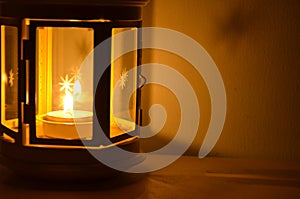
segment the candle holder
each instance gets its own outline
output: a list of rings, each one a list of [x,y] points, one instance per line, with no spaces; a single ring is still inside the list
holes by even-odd
[[[109,176],[117,172],[102,164],[91,155],[88,150],[105,151],[112,147],[120,147],[131,152],[139,152],[139,131],[138,127],[141,119],[139,78],[141,74],[137,67],[141,62],[139,30],[141,26],[142,7],[147,4],[148,0],[43,0],[11,0],[0,2],[1,74],[1,101],[0,150],[4,160],[3,164],[21,175],[33,178],[56,179],[89,179]],[[125,31],[131,31],[136,35],[132,39],[117,41],[111,40],[107,55],[96,54],[95,47],[108,38]],[[110,59],[110,64],[101,77],[96,77],[94,72],[100,65],[94,60],[101,60],[104,55],[103,60]],[[123,48],[129,43],[135,45],[137,50],[132,51],[118,58],[114,57],[115,52]],[[131,95],[129,105],[120,96],[116,107],[113,102],[113,95],[127,95],[132,88],[136,91]],[[143,160],[137,156],[131,159],[121,160],[130,167]],[[106,143],[94,126],[100,125],[106,137],[112,144]],[[128,71],[134,71],[132,75],[128,75]],[[129,117],[124,112],[128,111],[129,106]],[[94,81],[100,78],[100,82]]]

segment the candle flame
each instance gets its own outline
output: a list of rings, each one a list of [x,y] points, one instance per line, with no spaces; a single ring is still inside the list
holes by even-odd
[[[61,77],[62,82],[59,83],[59,85],[61,85],[60,91],[64,90],[65,91],[64,102],[64,115],[68,117],[73,117],[73,105],[74,103],[73,95],[75,96],[79,94],[81,94],[81,85],[79,80],[77,79],[74,84],[73,81],[75,77],[72,77],[70,80],[67,74],[65,78]],[[72,95],[71,91],[74,94]],[[73,89],[72,87],[73,85]]]
[[[73,98],[72,94],[68,91],[66,91],[66,94],[64,98],[64,114],[67,116],[72,116],[73,114]]]

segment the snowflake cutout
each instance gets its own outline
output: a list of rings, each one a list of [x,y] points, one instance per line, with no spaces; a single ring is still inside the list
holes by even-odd
[[[126,83],[128,80],[128,70],[127,72],[126,67],[122,72],[120,76],[120,80],[118,81],[120,81],[120,85],[122,89],[124,89],[126,85]]]
[[[62,81],[63,82],[59,82],[59,85],[61,85],[60,91],[64,90],[67,94],[67,92],[72,92],[73,89],[70,87],[74,86],[74,83],[71,82],[73,81],[74,77],[73,77],[69,79],[68,74],[65,76],[65,80],[63,77],[60,77]]]
[[[9,72],[8,82],[10,87],[12,87],[14,84],[14,79],[15,81],[13,70],[12,72],[12,68]]]

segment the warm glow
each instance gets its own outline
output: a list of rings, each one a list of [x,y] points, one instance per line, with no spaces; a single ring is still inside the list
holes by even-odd
[[[93,59],[81,69],[82,64],[85,59],[94,48],[94,29],[81,27],[54,27],[40,26],[36,28],[36,42],[37,90],[42,92],[37,92],[36,133],[37,138],[48,139],[53,139],[76,140],[80,139],[91,140],[93,137],[93,114],[92,110],[93,104]],[[12,68],[11,74],[9,74],[11,66],[5,68],[6,79],[6,84],[2,83],[7,88],[11,89],[9,86],[9,80],[15,84],[17,71]],[[30,128],[26,133],[26,141],[29,136]],[[31,145],[28,140],[25,145]],[[29,34],[29,31],[25,30],[26,34]],[[29,61],[26,66],[30,66]],[[66,20],[63,24],[70,21]],[[9,75],[12,77],[9,79]]]
[[[64,115],[71,116],[73,115],[73,98],[72,94],[68,91],[66,91],[66,94],[64,98]]]

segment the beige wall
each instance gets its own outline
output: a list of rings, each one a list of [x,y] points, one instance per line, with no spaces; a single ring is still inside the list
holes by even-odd
[[[223,78],[227,94],[227,115],[225,125],[220,138],[210,155],[221,156],[272,159],[300,159],[300,77],[300,41],[299,36],[300,24],[300,6],[297,0],[280,1],[242,0],[154,0],[145,8],[144,17],[144,26],[155,26],[169,28],[182,32],[199,42],[209,53],[217,65]],[[210,101],[206,86],[200,76],[192,69],[191,65],[179,57],[160,51],[144,51],[144,62],[157,62],[169,65],[183,73],[193,86],[199,99],[199,103],[201,107],[201,118],[197,138],[186,154],[197,155],[209,123],[210,111]],[[180,111],[175,97],[165,88],[153,85],[144,87],[143,95],[144,120],[147,124],[147,110],[152,103],[160,103],[165,106],[168,113],[168,119],[166,125],[158,135],[141,143],[146,151],[157,149],[167,143],[176,133],[180,119]]]

